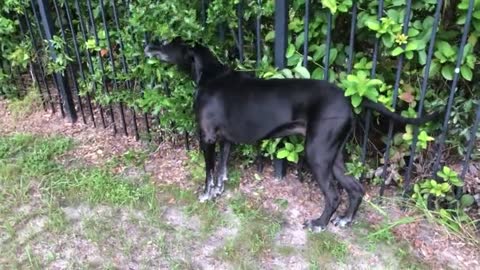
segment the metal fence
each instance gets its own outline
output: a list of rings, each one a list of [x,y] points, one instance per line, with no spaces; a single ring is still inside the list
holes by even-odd
[[[82,10],[78,0],[64,1],[60,4],[58,0],[30,0],[30,6],[23,15],[18,15],[21,22],[21,30],[23,35],[29,36],[36,51],[40,51],[44,45],[43,41],[48,39],[51,59],[56,59],[53,41],[55,35],[60,35],[65,41],[74,40],[64,48],[69,55],[73,55],[75,61],[69,65],[64,73],[55,73],[49,77],[42,63],[32,62],[31,69],[41,95],[44,108],[53,112],[59,112],[74,122],[79,118],[83,123],[113,129],[114,134],[118,134],[119,128],[124,135],[133,135],[139,138],[141,132],[150,133],[154,118],[150,114],[138,112],[133,108],[126,108],[125,104],[119,103],[102,106],[93,104],[89,94],[83,97],[78,94],[79,84],[86,81],[85,76],[95,74],[91,67],[93,61],[100,61],[104,93],[115,91],[120,87],[132,90],[134,82],[118,79],[118,73],[128,73],[130,69],[123,53],[124,48],[121,38],[114,45],[109,37],[109,27],[106,20],[103,0],[100,0],[100,9],[94,10],[91,0],[87,0],[87,10]],[[449,126],[449,120],[456,91],[463,52],[466,44],[474,8],[474,0],[469,0],[468,10],[460,43],[453,78],[449,83],[449,99],[441,133],[436,142],[436,153],[434,157],[433,178],[440,167],[443,150]],[[279,68],[285,67],[287,45],[289,0],[275,0],[275,13],[274,17],[275,37],[274,55],[275,65]],[[436,4],[433,27],[428,49],[417,114],[422,114],[437,33],[443,2],[439,0]],[[108,56],[101,52],[95,55],[88,50],[82,50],[76,40],[76,36],[81,36],[86,40],[88,35],[93,35],[97,44],[99,41],[98,30],[93,19],[93,12],[100,12],[103,20],[103,28],[108,44]],[[354,0],[351,12],[347,72],[352,71],[355,48],[355,39],[358,8],[357,1]],[[475,144],[480,118],[480,106],[478,106],[469,141],[466,149],[461,177],[465,176]],[[244,4],[242,0],[237,6],[238,24],[235,39],[238,49],[239,60],[243,61],[244,31],[242,16]],[[415,126],[413,140],[410,149],[410,157],[405,175],[404,187],[407,191],[411,185],[411,177],[419,130]],[[307,65],[309,25],[311,11],[310,0],[305,0],[303,65]],[[398,58],[394,84],[392,106],[396,107],[400,81],[405,59],[402,53]],[[328,30],[325,40],[326,52],[324,59],[324,79],[328,79],[329,55],[331,43],[332,15],[327,16]],[[126,14],[120,14],[116,5],[128,5],[131,1],[107,1],[113,12],[113,19],[116,30],[120,30],[119,16],[129,16]],[[262,39],[260,29],[262,22],[262,16],[255,19],[255,36],[257,60],[259,62],[262,55],[261,47]],[[367,110],[365,120],[365,134],[362,145],[361,161],[365,163],[368,135],[370,131],[371,113]],[[370,75],[372,79],[376,77],[380,40],[377,38],[373,48],[373,64]],[[402,33],[407,34],[412,4],[412,0],[407,0]],[[277,176],[283,176],[285,172],[285,165],[283,160],[275,160],[275,168]],[[391,146],[393,133],[393,124],[390,120],[385,153],[388,153]],[[377,20],[384,16],[384,0],[378,0]],[[202,1],[202,21],[206,21],[206,13],[207,1]],[[386,178],[389,155],[385,154],[383,178]],[[105,68],[112,69],[114,76],[110,78],[105,77]],[[114,61],[121,61],[121,70],[115,70]],[[73,20],[80,24],[80,32],[72,26]],[[113,50],[119,50],[120,58],[113,58]],[[385,181],[381,186],[380,194],[384,193]],[[81,63],[86,59],[89,69]],[[145,33],[145,38],[142,42],[147,42],[148,33]],[[139,82],[140,88],[147,82]],[[189,137],[186,133],[186,141],[188,146]],[[62,21],[56,25],[54,21]],[[94,83],[91,87],[99,87]]]

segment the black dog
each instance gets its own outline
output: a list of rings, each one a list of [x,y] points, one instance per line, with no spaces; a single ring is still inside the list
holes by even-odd
[[[156,57],[165,62],[177,65],[180,69],[189,74],[198,86],[194,105],[200,138],[200,145],[204,155],[206,167],[206,175],[204,192],[200,197],[201,201],[211,199],[221,194],[224,190],[224,181],[227,177],[227,163],[231,143],[253,144],[263,139],[281,137],[296,134],[305,136],[305,156],[309,166],[325,197],[326,203],[324,210],[319,218],[305,222],[305,226],[314,231],[324,231],[339,204],[339,194],[333,180],[336,179],[349,195],[349,207],[344,215],[335,219],[333,223],[342,227],[352,222],[364,194],[363,186],[352,177],[345,174],[343,148],[350,135],[354,118],[350,101],[341,89],[326,81],[307,79],[260,79],[231,69],[219,62],[209,49],[198,44],[190,45],[179,37],[170,42],[165,41],[149,44],[145,49],[145,54],[150,57]],[[403,117],[390,111],[385,106],[364,99],[362,106],[372,109],[394,120],[404,123],[420,125],[436,117],[439,113],[416,119]],[[220,142],[220,159],[215,169],[215,145]]]

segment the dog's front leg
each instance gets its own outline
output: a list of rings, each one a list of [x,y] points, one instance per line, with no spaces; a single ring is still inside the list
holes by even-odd
[[[224,183],[228,178],[228,169],[227,165],[230,153],[231,143],[223,140],[220,144],[220,158],[217,169],[218,176],[217,178],[217,182],[216,186],[214,190],[214,196],[218,196],[222,194],[224,190]]]
[[[205,163],[205,181],[204,192],[200,195],[199,200],[200,202],[204,202],[213,198],[215,194],[214,193],[215,184],[214,180],[215,158],[215,143],[206,143],[201,138],[200,143],[203,152]]]

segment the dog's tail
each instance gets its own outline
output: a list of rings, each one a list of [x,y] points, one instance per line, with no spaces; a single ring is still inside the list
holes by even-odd
[[[436,119],[440,116],[444,114],[444,110],[439,111],[417,118],[407,118],[400,115],[391,111],[387,108],[381,104],[371,101],[367,99],[364,99],[361,106],[369,108],[378,112],[390,118],[395,121],[405,124],[421,125],[425,123]]]

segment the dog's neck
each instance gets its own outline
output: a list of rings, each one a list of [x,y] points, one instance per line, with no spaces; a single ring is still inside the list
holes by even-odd
[[[193,54],[194,62],[192,67],[191,76],[197,85],[201,85],[206,83],[224,74],[230,70],[230,68],[220,62],[209,49],[203,46],[197,44],[193,49]]]

